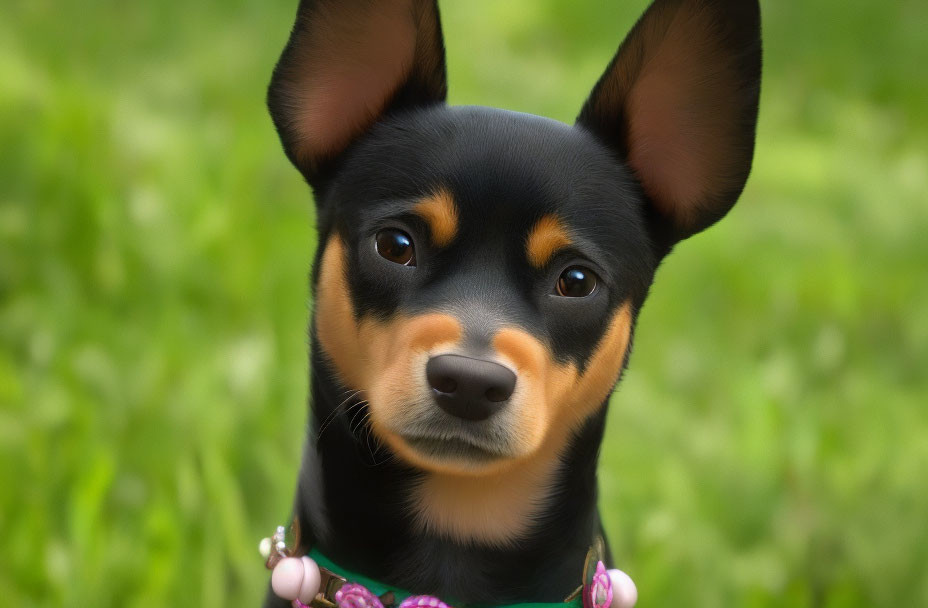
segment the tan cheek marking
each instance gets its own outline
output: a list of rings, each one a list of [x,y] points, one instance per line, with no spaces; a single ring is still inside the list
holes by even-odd
[[[626,354],[631,333],[632,317],[631,303],[627,300],[614,315],[610,322],[606,333],[598,344],[584,371],[572,391],[572,397],[563,401],[584,418],[608,397],[611,390],[619,378]],[[590,408],[590,412],[576,411]]]
[[[388,322],[380,322],[369,319],[364,320],[360,323],[365,355],[364,365],[372,370],[368,375],[378,381],[386,374],[399,372],[399,368],[407,366],[411,355],[428,350],[442,343],[459,341],[461,334],[461,327],[457,320],[449,315],[438,313],[430,313],[413,317],[398,317]]]
[[[316,334],[323,351],[333,364],[334,370],[346,387],[365,390],[380,382],[397,388],[409,386],[409,359],[417,352],[425,351],[441,343],[456,343],[461,337],[460,324],[452,316],[435,313],[411,317],[401,316],[385,321],[366,318],[356,322],[345,272],[345,248],[339,236],[332,236],[328,242],[322,257],[315,301]],[[387,402],[396,402],[397,398],[391,395]]]
[[[504,328],[497,333],[493,340],[493,349],[512,364],[518,373],[517,390],[523,392],[518,396],[522,406],[519,416],[520,427],[517,432],[524,453],[536,451],[547,435],[556,402],[545,388],[551,385],[569,382],[574,366],[557,366],[548,350],[542,343],[522,330]]]
[[[520,377],[526,377],[531,382],[535,405],[544,404],[553,409],[555,414],[569,413],[571,417],[581,421],[601,404],[618,378],[628,344],[631,328],[631,302],[624,302],[607,324],[606,331],[594,350],[582,376],[573,364],[561,364],[556,362],[548,349],[536,338],[524,331],[510,328],[501,330],[494,339],[494,348],[505,357],[513,361],[519,371]]]
[[[594,412],[607,397],[621,370],[631,332],[631,304],[626,301],[612,317],[583,374],[579,374],[575,366],[558,364],[541,342],[522,330],[504,329],[494,338],[494,349],[518,367],[520,381],[531,384],[524,401],[537,411],[520,414],[519,419],[526,425],[538,420],[543,421],[543,429],[530,429],[529,436],[538,437],[533,453],[506,468],[487,475],[431,474],[425,477],[412,496],[417,522],[422,528],[465,542],[479,541],[496,546],[511,546],[525,535],[537,520],[550,494],[560,458],[574,430]]]
[[[555,215],[545,215],[535,224],[529,233],[526,243],[526,255],[530,263],[536,268],[542,268],[553,256],[559,250],[572,244],[569,232],[560,220]]]
[[[407,414],[403,411],[409,404],[422,398],[425,362],[421,360],[421,367],[415,364],[425,353],[445,345],[450,346],[458,342],[462,334],[460,323],[451,316],[439,313],[432,313],[410,318],[402,318],[387,326],[373,326],[371,332],[364,337],[369,350],[365,360],[370,372],[365,388],[369,389],[369,400],[371,404],[371,422],[379,437],[386,440],[397,452],[409,449],[388,430],[388,422],[400,419]]]
[[[435,193],[417,203],[413,208],[413,212],[423,218],[429,225],[433,244],[439,247],[443,247],[449,244],[455,237],[458,227],[458,212],[452,196],[446,189],[442,188]]]
[[[462,333],[460,323],[448,314],[430,313],[414,317],[400,318],[386,325],[378,324],[365,320],[362,325],[371,325],[371,332],[362,331],[365,354],[364,364],[368,372],[364,386],[370,406],[370,421],[374,434],[408,462],[418,464],[417,458],[422,458],[412,451],[391,429],[403,426],[403,421],[409,418],[411,405],[420,402],[427,390],[424,377],[426,354],[434,349],[453,346],[460,340]]]
[[[361,363],[360,333],[355,317],[345,275],[345,252],[343,243],[338,236],[332,236],[325,245],[315,296],[315,326],[317,338],[324,352],[333,364],[334,370],[346,387],[359,388],[363,387],[363,369]]]

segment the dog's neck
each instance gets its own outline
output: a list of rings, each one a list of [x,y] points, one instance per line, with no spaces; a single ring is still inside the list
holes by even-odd
[[[324,373],[316,373],[311,380],[312,415],[295,505],[306,546],[314,544],[334,561],[351,570],[417,593],[429,593],[469,603],[509,603],[529,601],[559,602],[580,584],[584,557],[594,537],[602,532],[596,502],[596,467],[605,418],[604,407],[571,439],[549,474],[545,495],[519,538],[504,545],[470,541],[427,531],[416,520],[412,494],[422,484],[423,474],[397,460],[375,441],[362,421],[366,412],[354,400],[344,401],[345,392]],[[314,370],[327,369],[314,352]],[[525,502],[538,498],[526,495]]]

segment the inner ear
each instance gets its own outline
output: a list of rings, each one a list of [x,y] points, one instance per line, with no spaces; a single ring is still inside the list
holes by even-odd
[[[446,93],[444,53],[436,0],[302,0],[290,39],[274,72],[268,95],[268,105],[288,156],[312,181],[326,162],[338,155],[381,116],[390,110],[444,101]]]
[[[760,67],[759,8],[755,0],[658,0],[651,5],[627,37],[579,115],[578,123],[593,131],[616,149],[634,171],[674,239],[684,238],[712,224],[728,211],[742,191],[752,163],[759,91]]]

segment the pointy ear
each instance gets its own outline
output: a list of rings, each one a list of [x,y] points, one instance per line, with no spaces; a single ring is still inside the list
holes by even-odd
[[[667,251],[676,242],[708,227],[727,213],[742,192],[752,165],[761,75],[760,11],[757,0],[655,0],[630,32],[583,107],[576,122],[603,139],[636,174],[652,206],[655,237]]]
[[[412,107],[444,102],[447,89],[443,42],[436,0],[301,0],[292,33],[272,76],[267,99],[269,109],[287,155],[312,185],[321,180],[346,148],[385,114]]]

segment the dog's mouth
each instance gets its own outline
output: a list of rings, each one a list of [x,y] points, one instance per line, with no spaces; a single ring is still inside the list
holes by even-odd
[[[476,422],[453,419],[428,400],[416,403],[407,405],[402,412],[385,419],[376,413],[371,420],[375,433],[391,451],[413,466],[426,470],[473,474],[493,470],[519,457],[518,445],[514,444],[512,420],[489,420]],[[375,402],[373,409],[378,410]]]
[[[496,448],[484,445],[467,438],[455,436],[446,436],[402,435],[402,439],[412,448],[426,457],[440,461],[464,461],[478,463],[486,463],[506,458],[508,454]]]

